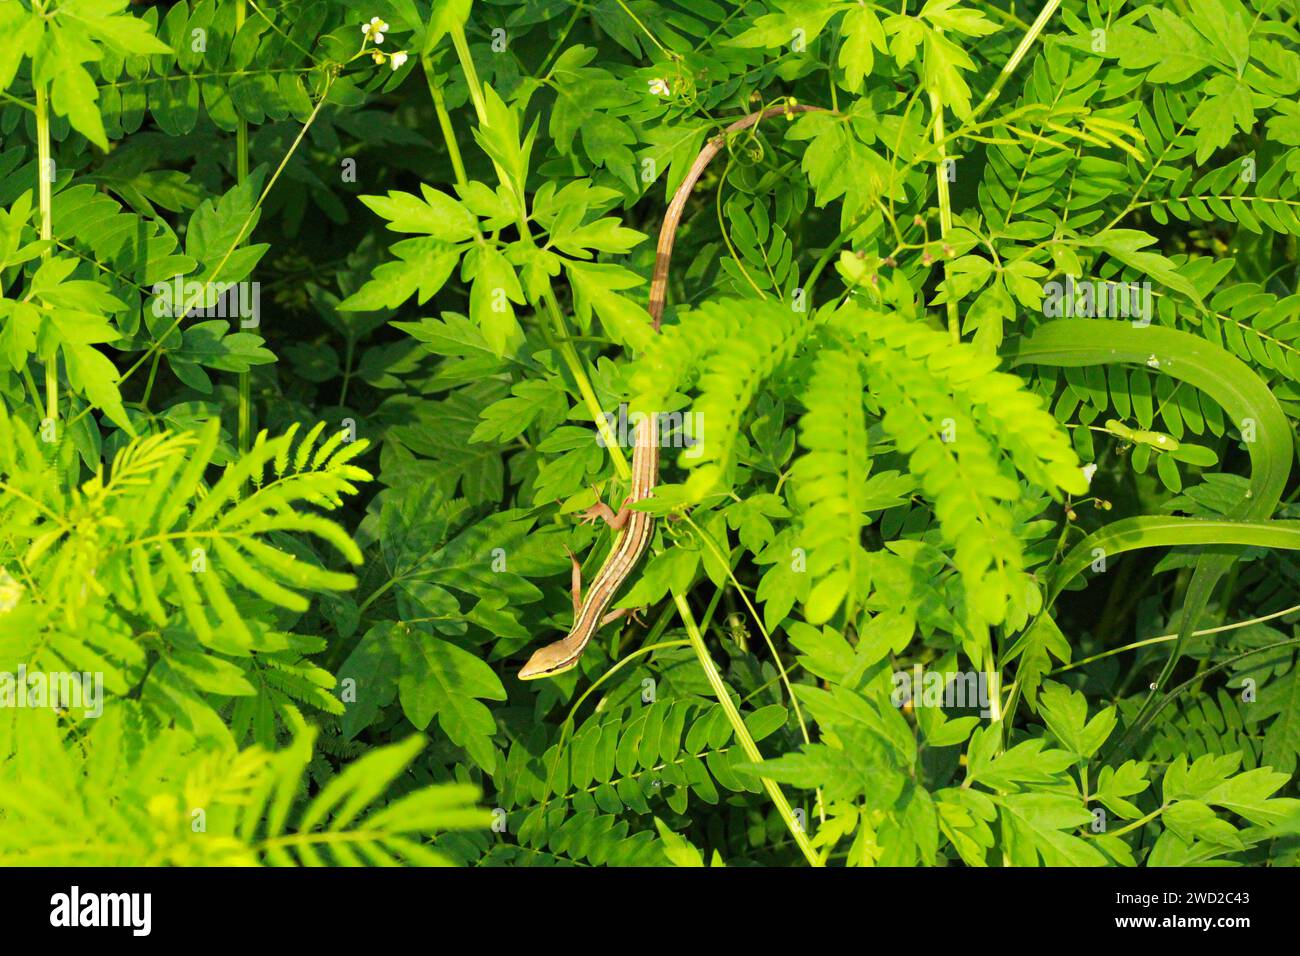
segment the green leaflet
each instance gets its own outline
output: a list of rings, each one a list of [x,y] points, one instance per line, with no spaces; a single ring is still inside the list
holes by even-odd
[[[388,641],[396,646],[401,665],[398,681],[399,697],[409,720],[418,730],[424,730],[436,715],[443,730],[454,743],[465,748],[475,763],[490,773],[495,768],[496,754],[490,739],[496,727],[491,712],[478,699],[505,700],[506,694],[497,675],[480,658],[452,644],[415,631],[406,625],[394,624],[389,630]]]
[[[801,420],[800,442],[808,451],[800,460],[801,475],[811,498],[805,542],[812,550],[812,573],[820,578],[804,605],[809,624],[824,624],[845,601],[845,617],[852,621],[858,597],[870,587],[860,540],[862,528],[866,525],[871,461],[861,397],[864,386],[856,358],[850,351],[827,351],[820,353],[804,400],[810,411]]]

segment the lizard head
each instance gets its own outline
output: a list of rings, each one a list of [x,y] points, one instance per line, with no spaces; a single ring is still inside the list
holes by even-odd
[[[529,680],[552,677],[576,667],[579,657],[561,641],[542,647],[536,651],[519,671],[518,676],[521,680]]]

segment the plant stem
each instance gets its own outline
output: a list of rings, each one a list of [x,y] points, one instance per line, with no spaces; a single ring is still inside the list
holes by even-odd
[[[252,432],[251,385],[251,374],[249,370],[238,372],[238,446],[242,455],[251,449]],[[237,140],[236,147],[237,180],[241,185],[247,181],[249,173],[248,134],[248,125],[246,119],[239,117],[236,133]],[[246,19],[246,0],[238,0],[235,7],[235,29],[236,35]]]
[[[985,657],[983,669],[993,685],[989,689],[990,713],[990,721],[996,723],[1002,721],[1003,715],[1001,680],[1001,671],[998,666],[997,658],[990,641],[984,648]]]
[[[1048,673],[1049,677],[1075,669],[1105,658],[1143,647],[1176,640],[1179,635],[1175,633],[1145,639],[1099,653],[1056,669]],[[1230,624],[1193,631],[1191,636],[1204,636],[1229,631],[1262,623],[1300,611],[1300,603],[1270,614]]]
[[[24,363],[21,373],[24,382],[27,388],[33,406],[39,410],[42,406],[42,397],[40,391],[37,386],[29,364]]]
[[[952,212],[948,176],[948,162],[945,142],[944,121],[944,106],[937,92],[932,90],[929,95],[934,117],[934,139],[938,154],[938,163],[936,173],[936,183],[939,206],[941,239],[944,245],[943,258],[943,269],[946,281],[950,281],[951,276],[946,249],[947,238],[952,228]],[[948,328],[954,342],[959,342],[961,337],[960,322],[955,299],[950,292],[946,305]]]
[[[234,242],[230,245],[212,273],[211,281],[215,282],[238,245],[242,242],[251,222],[319,114],[325,103],[333,80],[328,78],[313,111],[302,127],[246,217]],[[177,316],[161,335],[155,337],[155,342],[116,380],[119,386],[156,354],[173,331],[179,327],[185,316]],[[88,407],[73,420],[73,424],[87,413]]]
[[[551,284],[547,281],[539,302],[549,314],[556,340],[553,344],[568,368],[586,408],[603,440],[619,478],[625,482],[631,479],[631,471],[623,451],[607,421],[584,364],[569,339],[570,333]],[[480,126],[489,126],[485,96],[469,48],[462,25],[451,27],[450,33],[465,77]],[[523,182],[515,185],[506,171],[494,159],[493,164],[500,182],[515,195],[517,224],[521,240],[531,246],[535,244],[529,228]],[[449,150],[458,155],[449,120],[443,127],[444,135],[448,137]],[[431,90],[435,87],[430,79]]]
[[[1001,71],[994,84],[972,113],[971,120],[977,119],[995,102],[1007,82],[1014,73],[1057,9],[1062,0],[1049,0],[1043,8]]]
[[[648,29],[628,6],[624,0],[615,0],[618,4],[628,16],[636,25],[669,60],[677,59],[676,55],[665,47],[653,33]]]
[[[629,480],[631,473],[615,435],[609,425],[577,351],[568,340],[569,332],[553,292],[549,289],[542,297],[557,337],[555,346],[571,373],[586,407],[611,454],[619,478]],[[424,71],[458,184],[464,188],[468,182],[463,161],[441,88],[435,82],[429,61],[424,59]],[[486,123],[485,103],[471,59],[467,60],[466,75],[481,126]],[[520,206],[518,222],[521,237],[529,243],[533,242],[528,225],[522,197],[518,197]],[[464,47],[465,57],[469,57],[468,45],[464,43],[463,29],[453,30],[453,39],[461,38],[455,45],[458,52]],[[497,165],[497,173],[503,183],[509,185],[505,172]]]
[[[569,18],[536,72],[538,76],[549,77],[550,68],[565,41],[585,8],[583,3],[575,2],[573,10]]]
[[[458,24],[451,29],[450,33],[459,62],[466,79],[474,109],[481,125],[487,125],[485,99],[463,26]]]
[[[43,84],[38,84],[35,91],[35,111],[38,157],[36,174],[38,183],[38,199],[40,214],[40,238],[48,243],[52,238],[52,173],[49,106],[47,89]],[[46,399],[45,418],[51,422],[58,422],[58,354],[57,349],[52,349],[45,362],[45,395]],[[48,262],[52,248],[48,245],[42,253],[42,259]]]
[[[609,452],[619,478],[626,481],[631,479],[631,471],[617,438],[609,424],[581,359],[571,342],[567,341],[568,332],[567,325],[549,286],[541,296],[551,318],[555,333],[558,338],[555,344],[571,374],[588,411]]]
[[[1139,716],[1115,746],[1101,755],[1100,759],[1104,762],[1117,763],[1119,758],[1127,755],[1129,740],[1145,731],[1166,706],[1196,683],[1248,657],[1286,647],[1293,647],[1300,643],[1300,638],[1292,638],[1255,648],[1227,658],[1168,691],[1144,720]]]
[[[757,626],[767,646],[786,690],[805,744],[810,744],[811,740],[801,708],[786,669],[760,614],[754,606],[735,574],[733,561],[723,554],[716,542],[687,513],[683,518],[695,532],[700,540],[711,550],[717,560],[724,566],[735,591],[739,593],[752,619]],[[816,792],[816,801],[820,820],[824,823],[826,818],[822,787],[817,787]],[[723,592],[720,588],[710,605],[710,615],[718,598]]]
[[[355,338],[350,334],[346,341],[344,372],[337,406],[341,411],[345,406],[350,380],[352,376],[355,347]]]
[[[1163,804],[1151,812],[1119,829],[1106,835],[1113,837],[1118,837],[1139,828],[1154,819],[1162,813],[1168,808],[1169,804]],[[1095,838],[1096,835],[1090,834],[1085,834],[1089,838]]]
[[[686,513],[681,516],[688,526],[693,529],[699,539],[712,553],[717,561],[727,569],[727,574],[734,589],[740,596],[766,643],[781,681],[787,692],[805,743],[811,743],[806,724],[787,671],[761,616],[756,609],[736,576],[729,559],[709,534]]]
[[[434,105],[440,128],[447,146],[457,186],[463,188],[467,185],[468,179],[445,100],[445,96],[441,87],[436,84],[430,60],[422,57],[422,63],[427,82]]]
[[[140,404],[142,409],[148,411],[148,404],[154,384],[159,363],[161,357],[161,353],[155,353],[151,363],[145,387]]]
[[[34,113],[35,109],[33,105],[6,92],[0,91],[0,100],[7,102]]]
[[[708,651],[692,613],[682,594],[674,589],[673,598],[705,675],[726,715],[735,735],[751,762],[761,765],[762,755],[742,719],[719,672]],[[804,829],[794,816],[792,808],[776,782],[764,776],[760,776],[761,782],[807,861],[813,868],[825,865],[812,846]]]

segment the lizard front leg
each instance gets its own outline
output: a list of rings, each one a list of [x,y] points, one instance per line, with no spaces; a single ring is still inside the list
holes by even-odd
[[[580,519],[583,524],[592,523],[599,518],[616,531],[622,531],[630,517],[631,511],[628,505],[632,500],[630,495],[624,502],[617,514],[606,504],[598,498],[597,502],[583,512]]]

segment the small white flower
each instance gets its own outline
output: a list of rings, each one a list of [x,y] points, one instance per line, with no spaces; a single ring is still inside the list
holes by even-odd
[[[1091,463],[1082,467],[1082,471],[1086,481],[1090,484],[1093,477],[1097,470],[1097,464]]]
[[[408,60],[408,54],[403,51],[398,51],[391,55],[390,62],[392,69],[395,71],[399,70],[404,63]]]
[[[1160,362],[1157,356],[1153,353],[1146,361],[1146,363],[1149,367],[1156,368],[1160,368]]]
[[[376,44],[382,44],[384,37],[384,32],[390,29],[389,25],[379,17],[375,16],[367,23],[362,25],[363,35],[369,38]]]
[[[666,81],[662,78],[657,77],[649,81],[649,89],[651,94],[658,96],[668,96],[670,93],[670,89]]]

